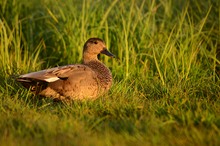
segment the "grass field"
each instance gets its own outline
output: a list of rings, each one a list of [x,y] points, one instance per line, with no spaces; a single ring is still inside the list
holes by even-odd
[[[220,2],[216,0],[196,0],[192,1],[186,0],[96,0],[0,0],[0,146],[24,146],[47,145],[51,146],[60,145],[123,146],[143,145],[150,146],[206,146],[220,146],[220,18]],[[39,99],[14,80],[20,74],[56,66],[81,62],[83,44],[89,37],[98,37],[104,39],[109,50],[119,58],[113,59],[103,56],[99,57],[112,71],[114,78],[114,83],[109,93],[94,101],[77,101],[70,104],[55,102],[49,99]]]

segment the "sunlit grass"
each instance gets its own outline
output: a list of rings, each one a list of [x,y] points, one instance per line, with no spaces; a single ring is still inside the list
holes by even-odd
[[[220,43],[220,11],[219,2],[210,0],[202,2],[192,1],[157,0],[149,1],[133,0],[129,1],[123,0],[106,1],[78,0],[54,1],[50,0],[30,1],[2,0],[0,4],[0,115],[0,145],[220,145],[220,83],[219,79],[220,71],[219,49]],[[82,58],[82,48],[85,41],[91,37],[100,37],[105,41],[109,50],[116,55],[117,59],[108,58],[104,56],[100,58],[112,71],[114,82],[113,86],[109,93],[94,101],[77,101],[71,104],[61,103],[56,103],[49,99],[40,99],[32,94],[15,82],[15,77],[20,74],[60,65],[80,63]]]

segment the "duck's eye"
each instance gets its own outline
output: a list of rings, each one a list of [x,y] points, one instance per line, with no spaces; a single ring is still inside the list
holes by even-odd
[[[98,42],[96,41],[92,42],[95,44],[98,44]]]

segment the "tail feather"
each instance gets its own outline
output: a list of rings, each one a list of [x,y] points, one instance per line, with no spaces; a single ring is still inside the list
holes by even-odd
[[[26,78],[20,77],[16,79],[18,82],[22,84],[25,88],[30,89],[33,93],[38,94],[48,86],[48,83],[45,81],[38,80],[30,78]]]

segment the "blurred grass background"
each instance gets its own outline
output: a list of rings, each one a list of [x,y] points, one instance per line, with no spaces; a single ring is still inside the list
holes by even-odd
[[[93,0],[55,0],[0,0],[0,118],[0,145],[139,145],[220,145],[220,83],[219,79],[220,71],[220,2],[216,0],[199,1],[179,0],[128,0]],[[81,62],[83,45],[89,37],[98,37],[104,39],[109,50],[120,59],[116,60],[101,56],[101,60],[111,69],[114,77],[114,85],[108,94],[95,101],[75,102],[69,105],[53,102],[49,99],[39,99],[15,82],[15,77],[21,74],[51,67],[77,63]]]

